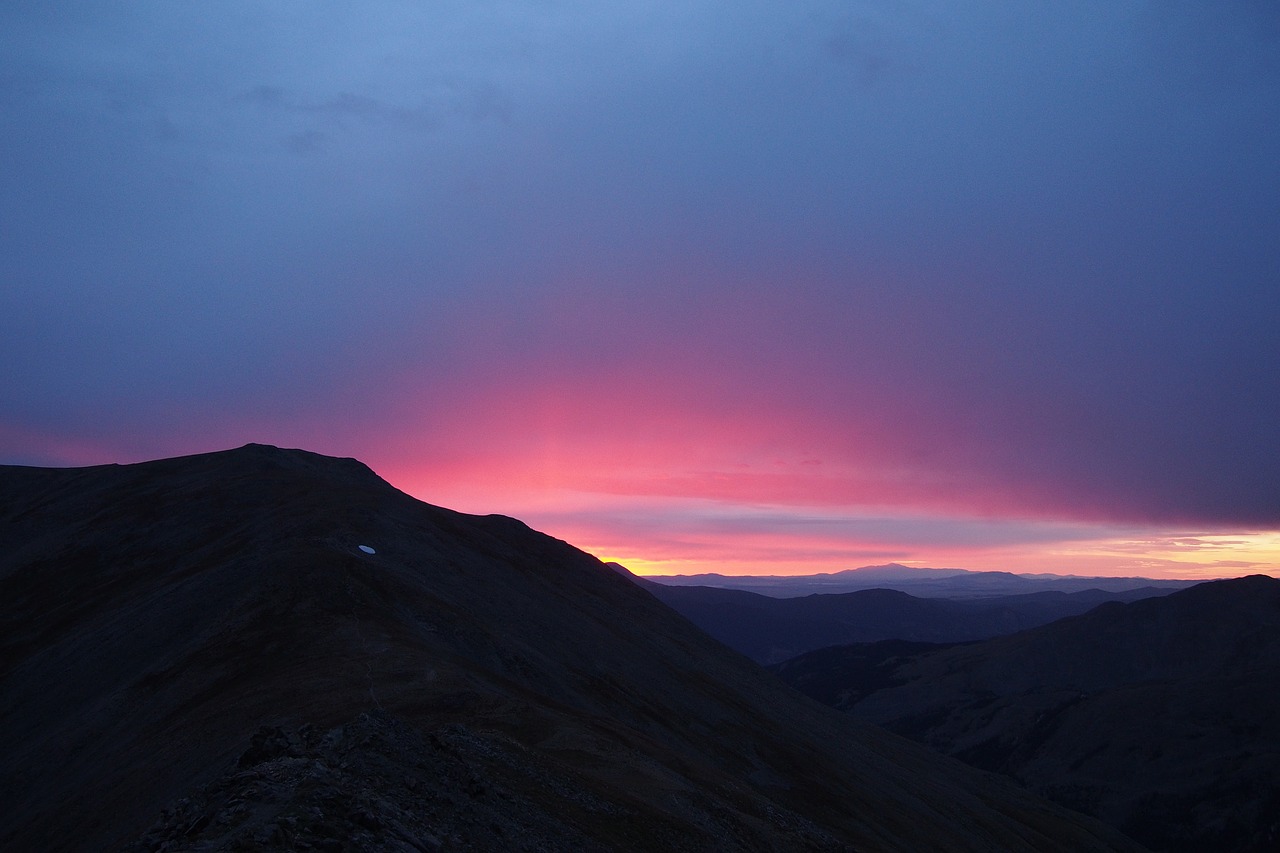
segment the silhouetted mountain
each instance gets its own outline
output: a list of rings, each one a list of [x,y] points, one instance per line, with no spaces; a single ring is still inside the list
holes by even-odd
[[[1101,606],[1086,614],[1007,637],[947,649],[883,644],[822,650],[783,663],[775,670],[801,691],[986,769],[1007,773],[1045,796],[1100,817],[1157,850],[1272,851],[1280,848],[1280,666],[1280,579],[1257,576],[1206,583],[1162,598]]]
[[[776,598],[745,591],[704,587],[671,587],[642,578],[636,579],[655,596],[720,641],[761,663],[774,664],[808,651],[834,645],[892,639],[938,643],[953,643],[1008,634],[1084,612],[1106,601],[1128,601],[1168,594],[1168,590],[1148,587],[1121,592],[1092,590],[1070,593],[1052,591],[977,599],[918,598],[896,590],[877,589],[789,598]]]
[[[614,850],[1135,850],[1114,830],[804,698],[710,639],[641,589],[584,553],[509,518],[467,516],[421,503],[399,492],[357,462],[253,445],[238,450],[141,464],[63,470],[0,468],[0,850]]]
[[[1194,585],[1197,581],[1191,581],[1129,577],[1087,577],[1047,574],[1020,574],[992,571],[977,572],[958,569],[919,568],[889,564],[815,575],[793,576],[727,576],[714,573],[693,575],[647,576],[648,580],[668,586],[696,586],[743,590],[780,598],[822,594],[835,594],[871,589],[892,589],[909,593],[918,597],[972,598],[1015,595],[1049,591],[1078,592],[1093,590],[1123,592],[1144,588],[1158,589],[1168,592]]]

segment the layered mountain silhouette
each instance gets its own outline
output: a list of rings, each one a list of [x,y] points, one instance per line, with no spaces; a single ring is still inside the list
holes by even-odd
[[[980,598],[922,598],[892,589],[871,589],[839,594],[819,594],[790,598],[777,598],[743,590],[690,586],[669,586],[638,577],[638,581],[655,596],[720,641],[760,663],[772,664],[827,646],[892,639],[920,642],[949,643],[991,638],[1083,613],[1107,601],[1131,601],[1170,593],[1170,589],[1147,586],[1116,592],[1094,589],[1072,592],[1051,591]]]
[[[910,567],[894,563],[813,575],[757,576],[727,576],[714,573],[690,575],[647,576],[648,580],[668,586],[692,586],[742,590],[770,596],[787,598],[819,594],[834,594],[873,589],[890,589],[906,592],[916,597],[981,598],[1048,592],[1072,593],[1099,590],[1118,593],[1145,588],[1172,591],[1194,585],[1196,581],[1134,577],[1090,577],[1066,575]]]
[[[466,515],[427,505],[397,491],[358,462],[251,444],[238,450],[132,465],[72,469],[0,468],[0,850],[188,850],[1138,850],[1113,829],[808,699],[710,638],[640,588],[586,554],[507,517]]]
[[[1164,597],[1123,604],[1105,604],[1088,613],[1007,637],[952,647],[892,642],[827,649],[801,656],[776,667],[782,678],[814,697],[986,769],[1006,773],[1042,795],[1102,818],[1158,851],[1274,851],[1280,843],[1280,579],[1254,576],[1206,583]]]

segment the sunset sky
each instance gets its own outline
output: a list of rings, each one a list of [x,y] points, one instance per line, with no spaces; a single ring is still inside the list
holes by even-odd
[[[0,463],[61,466],[136,461],[262,442],[357,458],[415,497],[468,512],[503,513],[641,572],[807,573],[883,563],[1044,572],[1194,577],[1280,572],[1280,7],[1270,0],[1116,0],[1064,3],[861,0],[604,0],[132,3],[5,1],[0,21]]]

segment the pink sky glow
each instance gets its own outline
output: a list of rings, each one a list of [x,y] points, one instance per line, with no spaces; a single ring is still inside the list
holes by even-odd
[[[1280,46],[1272,4],[682,3],[293,5],[148,3],[125,15],[74,5],[0,4],[0,97],[6,118],[0,174],[0,463],[44,466],[128,462],[263,443],[358,458],[413,496],[472,513],[503,513],[641,572],[809,573],[885,563],[1015,571],[1201,577],[1280,572],[1280,240]]]

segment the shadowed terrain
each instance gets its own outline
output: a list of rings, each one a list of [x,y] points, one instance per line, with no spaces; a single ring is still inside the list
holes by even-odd
[[[707,587],[668,586],[637,577],[652,594],[721,642],[763,664],[774,664],[813,650],[834,645],[892,640],[946,643],[985,639],[1041,625],[1072,615],[1079,615],[1106,601],[1131,601],[1170,593],[1170,588],[1142,587],[1121,591],[1090,589],[1073,592],[1051,591],[965,599],[922,598],[892,589],[871,589],[838,594],[817,594],[781,599],[744,590]]]
[[[806,654],[774,668],[785,680],[818,699],[923,742],[981,768],[1006,773],[1041,794],[1104,819],[1156,850],[1272,851],[1280,847],[1280,733],[1275,722],[1280,703],[1280,579],[1256,576],[1201,584],[1162,598],[1101,606],[1089,613],[1007,637],[949,648],[896,642],[832,648]]]
[[[503,516],[464,516],[403,495],[356,461],[250,444],[238,450],[141,464],[74,469],[0,468],[0,848],[8,850],[469,850],[624,849],[681,850],[1129,850],[1135,845],[1103,825],[797,695],[744,658],[720,646],[640,588],[581,551]]]

